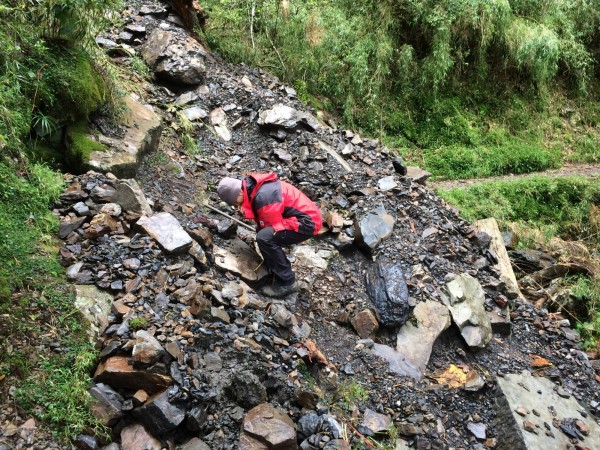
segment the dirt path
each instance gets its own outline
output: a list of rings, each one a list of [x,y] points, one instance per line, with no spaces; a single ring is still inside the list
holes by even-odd
[[[559,177],[574,176],[580,176],[594,178],[600,176],[600,164],[575,164],[569,163],[558,169],[519,175],[509,175],[484,178],[479,178],[460,180],[448,180],[427,182],[430,187],[436,189],[445,189],[462,188],[486,182],[499,181],[510,181],[537,176]]]

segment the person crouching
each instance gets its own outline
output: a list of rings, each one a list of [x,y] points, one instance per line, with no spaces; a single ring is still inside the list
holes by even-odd
[[[228,204],[239,208],[245,219],[253,219],[257,225],[256,241],[267,267],[274,276],[272,284],[263,287],[262,294],[272,297],[284,297],[297,290],[296,277],[282,247],[300,243],[317,234],[322,225],[322,220],[319,207],[297,188],[286,182],[279,180],[275,173],[262,174],[254,173],[241,180],[227,176],[218,183],[217,192],[220,198]]]

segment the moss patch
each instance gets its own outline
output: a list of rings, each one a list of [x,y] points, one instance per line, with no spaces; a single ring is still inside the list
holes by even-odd
[[[104,145],[90,137],[90,133],[88,125],[86,121],[82,121],[73,124],[67,127],[67,144],[66,161],[72,168],[81,168],[89,161],[90,157],[93,152],[104,152],[108,149]]]

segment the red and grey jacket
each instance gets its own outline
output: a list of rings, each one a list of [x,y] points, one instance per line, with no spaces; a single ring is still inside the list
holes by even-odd
[[[267,174],[251,174],[242,180],[243,201],[241,208],[244,218],[255,220],[259,229],[272,226],[275,232],[289,230],[309,235],[317,234],[322,225],[322,219],[318,206],[299,190],[290,184],[280,180],[274,172]]]

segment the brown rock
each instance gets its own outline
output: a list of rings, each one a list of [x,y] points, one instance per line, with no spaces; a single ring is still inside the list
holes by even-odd
[[[262,449],[277,450],[297,450],[296,432],[292,420],[282,411],[273,407],[267,403],[263,403],[250,410],[245,417],[242,424],[242,435],[241,433],[238,449],[243,450],[258,450]]]
[[[197,242],[205,249],[209,249],[212,247],[213,237],[211,232],[205,229],[201,228],[194,229],[189,229],[188,232],[193,239]]]
[[[532,421],[528,420],[524,420],[523,422],[523,426],[526,431],[536,434],[538,434],[538,432],[535,425]]]
[[[365,309],[353,317],[350,322],[356,331],[358,335],[362,338],[367,338],[375,334],[379,330],[379,325],[376,317],[374,313],[370,309]]]
[[[134,394],[133,399],[134,405],[138,406],[143,404],[144,403],[145,403],[149,396],[148,395],[145,391],[140,389]]]
[[[107,384],[112,387],[117,388],[124,388],[134,390],[143,389],[152,395],[165,389],[169,386],[173,384],[173,380],[168,376],[134,369],[129,363],[129,358],[122,356],[114,356],[101,363],[96,370],[94,377],[95,381]]]
[[[96,238],[100,236],[105,235],[113,231],[117,230],[118,226],[116,220],[108,214],[104,213],[95,215],[92,220],[89,227],[85,230],[85,234],[86,238]]]
[[[121,432],[121,444],[122,450],[161,450],[162,446],[160,442],[148,433],[142,425],[136,424],[135,425],[131,425],[125,428]]]

